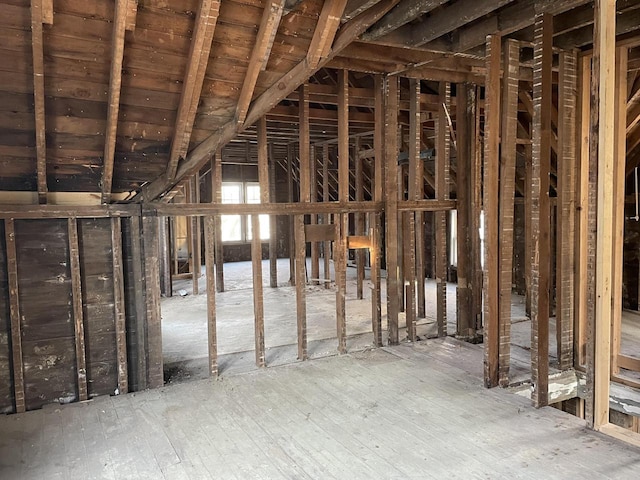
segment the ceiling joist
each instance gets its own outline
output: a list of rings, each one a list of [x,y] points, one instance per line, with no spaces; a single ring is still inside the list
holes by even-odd
[[[307,56],[307,61],[311,70],[316,69],[320,61],[328,55],[332,43],[338,28],[340,24],[340,20],[347,2],[346,0],[325,1],[317,23]]]

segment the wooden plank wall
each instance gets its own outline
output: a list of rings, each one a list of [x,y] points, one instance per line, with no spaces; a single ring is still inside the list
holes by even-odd
[[[68,403],[79,398],[76,371],[75,339],[72,300],[71,273],[69,255],[68,225],[65,219],[46,220],[15,220],[15,238],[18,278],[23,371],[24,375],[25,406],[27,410],[37,409],[50,402]]]
[[[0,413],[38,409],[48,403],[66,403],[102,395],[110,395],[162,385],[162,369],[158,309],[159,283],[145,279],[145,270],[157,273],[157,256],[145,263],[143,238],[147,239],[147,251],[153,252],[158,236],[155,219],[146,222],[153,226],[146,236],[142,235],[140,218],[72,218],[46,219],[8,219],[0,222]],[[153,318],[155,330],[147,325],[147,318]],[[150,285],[157,289],[155,293],[147,291]]]

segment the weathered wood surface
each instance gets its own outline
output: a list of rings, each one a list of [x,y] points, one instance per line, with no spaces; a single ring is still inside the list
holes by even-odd
[[[0,221],[0,413],[9,413],[14,411],[14,397],[12,377],[12,351],[10,346],[11,330],[10,295],[8,276],[8,268],[5,232],[5,222]]]

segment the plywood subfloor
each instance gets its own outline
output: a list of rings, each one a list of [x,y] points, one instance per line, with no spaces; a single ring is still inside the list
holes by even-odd
[[[552,408],[533,409],[528,401],[499,389],[488,391],[481,387],[482,356],[480,348],[445,339],[326,358],[212,380],[193,381],[145,392],[114,397],[101,397],[89,403],[67,405],[0,418],[0,478],[29,479],[149,478],[154,479],[378,479],[490,479],[638,478],[640,474],[640,451],[585,429],[582,421]]]

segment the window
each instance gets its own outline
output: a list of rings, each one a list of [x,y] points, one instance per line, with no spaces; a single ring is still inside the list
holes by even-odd
[[[222,204],[236,204],[245,203],[256,204],[260,203],[260,187],[258,183],[254,182],[222,182],[221,198]],[[252,237],[250,216],[244,215],[221,215],[222,231],[222,242],[237,242],[250,241]],[[259,215],[260,231],[260,236],[261,240],[268,240],[270,236],[270,224],[268,215]]]

